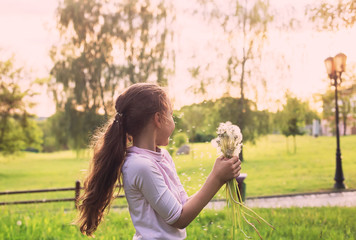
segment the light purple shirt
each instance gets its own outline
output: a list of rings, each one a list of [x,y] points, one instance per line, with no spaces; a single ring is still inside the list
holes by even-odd
[[[137,234],[132,239],[182,239],[186,238],[186,233],[185,229],[180,229],[170,226],[178,220],[181,214],[183,205],[187,201],[188,197],[178,177],[172,158],[166,150],[157,148],[157,152],[144,149],[133,146],[128,149],[128,153],[122,169],[125,194],[129,207],[131,218]]]

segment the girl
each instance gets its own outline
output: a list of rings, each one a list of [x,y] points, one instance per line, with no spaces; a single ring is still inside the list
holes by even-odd
[[[158,148],[168,144],[170,136],[175,128],[170,101],[164,91],[156,85],[139,83],[131,86],[117,98],[115,108],[117,112],[115,118],[109,121],[94,145],[94,154],[88,176],[84,184],[84,194],[81,198],[82,202],[79,208],[80,212],[78,221],[81,232],[91,236],[97,228],[103,217],[104,211],[111,203],[115,186],[122,179],[132,221],[136,231],[133,239],[186,239],[186,233],[185,229],[207,204],[226,181],[239,176],[241,163],[236,156],[228,160],[222,157],[217,158],[213,168],[205,183],[199,191],[189,198],[183,188],[178,177],[172,158],[166,150]],[[128,143],[133,146],[128,147]]]

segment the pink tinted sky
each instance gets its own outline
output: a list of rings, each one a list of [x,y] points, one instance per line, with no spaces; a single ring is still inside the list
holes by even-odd
[[[296,31],[285,33],[274,30],[270,31],[270,39],[267,45],[269,50],[283,53],[291,66],[290,72],[285,75],[283,79],[275,71],[274,62],[265,65],[265,69],[272,69],[266,72],[269,83],[268,93],[259,104],[263,107],[276,108],[275,100],[282,99],[285,90],[289,89],[298,96],[304,99],[308,99],[315,93],[324,91],[328,87],[328,83],[323,81],[326,77],[323,60],[329,56],[333,56],[339,52],[344,52],[348,57],[348,63],[356,61],[356,53],[353,46],[356,41],[356,28],[337,32],[332,34],[316,32],[309,23],[301,21],[301,28]],[[47,77],[52,64],[48,55],[50,47],[59,39],[55,27],[55,10],[58,4],[58,0],[0,0],[0,46],[2,58],[15,54],[17,64],[22,65],[31,70],[31,75],[35,77]],[[175,101],[177,107],[199,100],[190,93],[184,93],[191,84],[191,79],[186,69],[194,64],[204,62],[208,56],[204,54],[207,40],[213,38],[216,33],[200,20],[183,13],[191,5],[190,0],[179,1],[178,8],[177,24],[178,47],[176,75],[171,83],[170,92]],[[291,1],[274,0],[270,3],[274,9],[281,12],[292,5],[295,9],[295,14],[302,17],[306,4],[313,4],[313,0]],[[45,89],[38,89],[41,93],[36,99],[38,105],[33,111],[39,116],[49,116],[55,112],[53,103],[47,96]],[[215,91],[216,97],[224,91]],[[315,109],[321,105],[314,104]],[[190,58],[194,53],[195,59]],[[269,99],[266,104],[265,98]]]

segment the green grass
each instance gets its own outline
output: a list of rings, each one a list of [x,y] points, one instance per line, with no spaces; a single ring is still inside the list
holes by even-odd
[[[88,166],[89,153],[83,151],[78,158],[75,153],[71,151],[63,151],[65,152],[45,153],[20,153],[19,155],[15,156],[0,157],[0,190],[14,190],[23,189],[50,188],[74,186],[75,179],[80,179],[84,176],[85,170]]]
[[[254,146],[248,145],[245,150],[246,161],[243,165],[243,171],[249,175],[246,180],[247,186],[247,195],[254,196],[307,192],[318,191],[327,191],[332,190],[334,183],[336,151],[336,141],[335,137],[323,137],[315,138],[307,136],[297,137],[297,144],[298,148],[296,154],[287,153],[286,149],[285,138],[271,135],[263,138]],[[356,136],[341,136],[341,147],[343,168],[346,186],[352,189],[356,189]]]
[[[279,209],[258,209],[259,213],[277,228],[274,232],[264,224],[258,227],[263,239],[314,240],[318,239],[329,240],[341,239],[346,240],[356,240],[356,208],[346,208],[324,207],[322,208],[301,208]],[[15,240],[24,239],[29,240],[54,239],[89,239],[80,233],[77,227],[71,224],[76,215],[76,211],[66,211],[63,209],[57,209],[57,211],[47,211],[37,206],[25,212],[15,211],[8,207],[2,207],[2,214],[0,220],[0,239],[10,239]],[[222,211],[204,210],[187,228],[187,239],[229,239],[230,235],[231,221],[226,211]],[[112,209],[103,222],[95,234],[97,239],[131,239],[135,231],[132,225],[128,211]],[[245,228],[247,234],[256,239],[258,238],[252,229]],[[242,235],[239,239],[243,239]]]
[[[301,192],[328,191],[332,189],[334,183],[335,161],[335,137],[323,137],[315,138],[307,136],[297,137],[297,154],[287,153],[285,138],[281,136],[271,135],[260,139],[253,145],[248,143],[244,147],[245,161],[242,166],[242,171],[248,174],[246,181],[247,185],[247,196],[258,196],[276,194],[285,194]],[[83,180],[90,156],[89,151],[83,151],[78,155],[70,151],[47,154],[25,153],[21,155],[8,157],[0,157],[0,191],[66,187],[72,187],[77,179]],[[258,209],[258,213],[278,229],[271,234],[270,228],[264,225],[258,228],[266,239],[356,239],[356,208],[322,208]],[[75,217],[74,202],[0,206],[0,239],[79,239],[83,238],[76,227],[70,224]],[[216,151],[210,143],[192,144],[192,151],[190,155],[182,156],[174,156],[177,171],[183,184],[189,195],[197,191],[204,182],[211,169],[217,156]],[[231,222],[225,211],[204,210],[200,215],[188,228],[188,239],[229,239]],[[96,233],[97,239],[131,239],[134,231],[130,218],[127,210],[112,209],[105,221]],[[356,188],[356,153],[355,148],[356,136],[341,137],[341,146],[345,184],[350,188]],[[73,197],[74,192],[67,192],[61,193],[48,193],[0,196],[0,201],[8,201],[64,197]],[[125,200],[115,200],[114,205],[120,205],[125,204]],[[224,198],[225,194],[221,190],[216,198]],[[253,231],[248,232],[256,238]]]
[[[297,150],[296,155],[286,151],[286,141],[285,137],[276,135],[269,135],[258,140],[255,146],[248,143],[244,147],[244,156],[245,160],[242,165],[242,172],[249,174],[246,179],[247,189],[247,196],[258,196],[280,194],[286,194],[319,191],[328,191],[333,190],[335,169],[335,137],[323,137],[315,138],[308,136],[297,137]],[[203,184],[206,177],[212,168],[216,156],[216,151],[209,142],[205,144],[193,144],[193,151],[195,153],[188,156],[179,156],[175,157],[175,161],[178,173],[183,184],[189,194],[193,194]],[[345,181],[348,188],[356,189],[356,136],[346,136],[341,138],[341,143],[342,159]],[[224,194],[220,192],[219,197],[224,197]]]
[[[248,143],[244,146],[244,154],[245,160],[242,165],[242,172],[249,174],[246,179],[247,189],[247,196],[258,196],[332,190],[334,184],[335,162],[335,137],[323,137],[315,138],[308,136],[297,137],[297,154],[287,153],[285,137],[276,135],[270,135],[259,139],[255,145]],[[73,151],[51,153],[25,153],[18,156],[0,157],[0,191],[46,188],[69,187],[74,186],[74,181],[84,179],[90,156],[89,151],[84,151],[78,156]],[[210,143],[201,143],[197,144],[191,144],[192,150],[190,155],[178,156],[173,156],[180,179],[189,195],[193,194],[201,187],[212,168],[217,155],[216,150]],[[345,179],[345,183],[348,188],[356,189],[356,136],[341,136],[342,161]],[[62,197],[72,197],[74,193],[68,192],[63,193],[33,194],[32,196],[41,198]],[[0,202],[4,199],[11,200],[14,196],[0,196]],[[221,190],[216,198],[224,198],[225,194]],[[27,199],[31,195],[25,196],[17,195],[16,198]]]

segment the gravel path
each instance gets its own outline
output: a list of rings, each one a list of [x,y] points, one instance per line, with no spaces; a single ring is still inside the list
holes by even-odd
[[[286,195],[272,196],[251,198],[247,198],[245,202],[246,206],[250,207],[259,208],[277,208],[300,207],[310,207],[333,206],[342,206],[347,207],[356,206],[356,190],[346,190],[344,191],[333,192],[327,193],[312,193],[293,195]],[[226,206],[225,200],[210,202],[207,206],[207,208],[217,209],[221,209]]]

